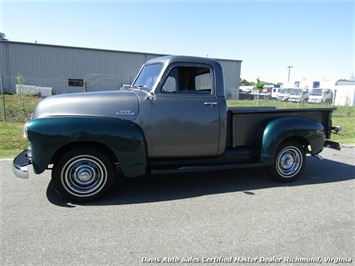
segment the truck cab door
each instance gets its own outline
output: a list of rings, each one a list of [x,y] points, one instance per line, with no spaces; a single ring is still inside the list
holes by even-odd
[[[152,138],[151,145],[152,157],[157,158],[168,158],[207,156],[213,156],[218,153],[220,124],[220,113],[219,103],[215,93],[213,72],[211,67],[203,65],[192,65],[194,64],[172,66],[166,72],[156,90],[156,97],[152,104]]]

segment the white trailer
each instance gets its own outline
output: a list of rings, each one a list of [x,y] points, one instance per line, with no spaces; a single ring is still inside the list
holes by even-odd
[[[342,86],[336,86],[334,87],[335,93],[335,105],[340,106],[355,106],[355,85],[346,85]]]

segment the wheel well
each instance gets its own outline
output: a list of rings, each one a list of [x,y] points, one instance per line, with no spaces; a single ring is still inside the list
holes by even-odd
[[[298,136],[294,136],[292,137],[287,138],[282,142],[289,141],[293,141],[298,143],[303,146],[303,147],[305,151],[306,152],[310,152],[311,150],[310,144],[306,138]]]
[[[57,160],[60,157],[64,154],[71,150],[73,150],[79,148],[90,148],[94,150],[97,150],[102,152],[114,163],[118,162],[118,160],[112,150],[105,145],[100,143],[94,142],[78,142],[74,143],[71,143],[62,147],[55,153],[50,162],[50,164],[54,164]]]

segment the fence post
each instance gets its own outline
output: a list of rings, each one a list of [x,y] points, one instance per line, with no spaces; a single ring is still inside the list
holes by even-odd
[[[6,121],[6,112],[5,101],[4,90],[3,81],[3,77],[1,74],[1,89],[2,95],[3,111],[3,117],[5,123]]]

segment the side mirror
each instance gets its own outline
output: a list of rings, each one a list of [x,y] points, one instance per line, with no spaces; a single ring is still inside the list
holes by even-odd
[[[156,100],[156,94],[152,91],[148,93],[147,94],[145,98],[145,100],[149,100],[154,101]]]

